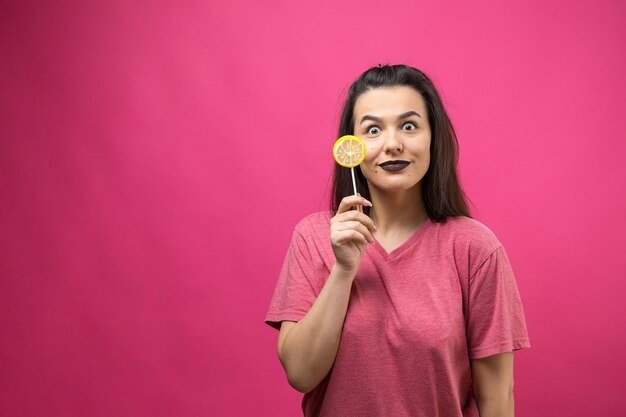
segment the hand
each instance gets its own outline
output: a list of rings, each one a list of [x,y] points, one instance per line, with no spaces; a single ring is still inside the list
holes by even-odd
[[[364,213],[357,210],[357,206],[371,206],[370,202],[359,195],[351,195],[343,198],[340,204],[336,215],[331,219],[330,224],[331,242],[336,261],[337,266],[347,271],[356,272],[361,261],[363,253],[368,242],[373,243],[373,235],[376,229],[372,219]]]

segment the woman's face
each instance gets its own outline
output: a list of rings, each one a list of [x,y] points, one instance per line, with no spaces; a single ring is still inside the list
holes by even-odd
[[[370,90],[362,94],[355,103],[354,112],[355,119],[354,134],[363,140],[366,146],[366,156],[360,167],[370,187],[375,187],[383,191],[399,191],[411,189],[423,178],[429,167],[431,134],[425,101],[417,91],[407,86],[395,86]],[[404,162],[400,164],[383,167],[381,165],[395,160]]]

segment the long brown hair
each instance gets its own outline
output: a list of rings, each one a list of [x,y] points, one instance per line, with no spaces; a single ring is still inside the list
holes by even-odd
[[[401,64],[399,65],[381,65],[368,69],[349,87],[348,94],[341,115],[338,137],[354,134],[354,107],[358,97],[368,90],[384,87],[409,86],[416,90],[423,98],[426,104],[431,131],[430,162],[428,170],[422,180],[422,195],[428,217],[437,222],[445,222],[448,217],[464,216],[471,217],[465,195],[459,183],[456,169],[458,160],[458,143],[455,131],[445,110],[439,95],[432,82],[424,73],[415,68]],[[354,194],[350,170],[335,163],[330,205],[335,215],[343,197]],[[367,199],[371,198],[367,182],[359,166],[355,170],[357,191]],[[369,215],[370,207],[364,207],[364,212]]]

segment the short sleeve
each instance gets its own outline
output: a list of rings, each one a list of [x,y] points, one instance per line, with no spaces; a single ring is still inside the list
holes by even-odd
[[[316,299],[318,294],[315,283],[315,269],[305,239],[296,228],[294,233],[281,269],[273,296],[264,322],[276,329],[280,329],[280,322],[284,320],[298,321],[305,316]]]
[[[528,336],[523,307],[515,278],[510,263],[509,259],[503,246],[498,246],[469,279],[469,308],[467,329],[468,347],[470,359],[477,359],[497,354],[531,347]]]

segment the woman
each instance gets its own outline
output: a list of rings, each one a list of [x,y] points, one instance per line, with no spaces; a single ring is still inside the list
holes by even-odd
[[[456,175],[457,138],[433,83],[419,70],[404,65],[384,66],[369,69],[352,84],[342,114],[338,136],[350,134],[360,137],[368,148],[365,159],[355,171],[359,195],[353,195],[350,171],[336,164],[331,210],[309,214],[296,225],[265,322],[279,330],[278,354],[291,386],[304,394],[302,405],[304,416],[513,416],[513,351],[530,347],[521,300],[507,254],[492,231],[471,217]]]

